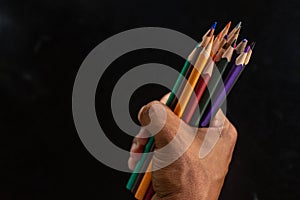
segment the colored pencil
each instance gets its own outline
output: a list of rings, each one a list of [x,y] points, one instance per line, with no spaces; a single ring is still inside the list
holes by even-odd
[[[142,200],[144,197],[146,193],[149,186],[150,186],[152,175],[151,177],[152,165],[152,160],[151,160],[148,166],[147,170],[144,175],[142,180],[135,194],[135,198],[139,200]]]
[[[212,47],[212,50],[211,51],[212,57],[216,54],[220,47],[222,39],[223,39],[225,35],[227,35],[228,32],[230,28],[231,24],[231,23],[230,21],[216,37]]]
[[[149,187],[143,200],[151,200],[154,194],[155,194],[152,184],[152,182],[151,182]]]
[[[210,52],[211,50],[214,37],[213,35],[211,39],[211,40],[207,46],[201,51],[189,78],[188,81],[188,82],[185,86],[181,94],[178,102],[174,110],[174,112],[180,119],[186,106],[188,102],[188,101],[192,94],[198,80],[202,71],[206,64],[210,56]]]
[[[147,157],[148,154],[147,154],[150,150],[154,141],[154,138],[152,137],[150,137],[145,147],[144,152],[148,152],[147,153],[143,153],[141,157],[137,163],[135,168],[132,173],[126,185],[126,188],[129,190],[131,190],[133,187],[136,180],[138,176],[141,171],[140,171],[142,166],[144,162]]]
[[[145,173],[143,173],[147,171],[147,168],[152,159],[152,155],[151,154],[147,154],[147,155],[140,169],[140,172],[137,177],[131,190],[132,193],[135,194],[139,186],[139,185],[143,178]],[[154,151],[154,147],[156,146],[152,145],[150,151],[148,152],[152,152]]]
[[[245,60],[245,65],[247,65],[248,64],[250,59],[252,55],[253,50],[255,46],[255,42],[252,42],[250,45],[250,49]]]
[[[180,73],[180,75],[177,79],[169,97],[166,104],[171,110],[175,110],[174,109],[178,101],[178,98],[182,90],[184,79],[188,79],[189,76],[193,68],[193,66],[201,50],[206,46],[207,42],[208,41],[209,41],[213,34],[217,23],[215,22],[211,27],[204,35],[202,38],[202,41],[194,48],[192,52],[188,57]]]
[[[242,22],[239,22],[231,31],[228,35],[228,38],[230,38],[235,34],[238,29],[241,29],[241,26]]]
[[[211,119],[215,114],[221,106],[225,99],[226,98],[239,77],[245,65],[244,64],[247,54],[250,49],[250,46],[248,46],[243,53],[240,54],[237,58],[234,64],[226,78],[224,82],[224,89],[220,89],[217,94],[216,96],[216,100],[212,102],[211,108],[208,109],[204,115],[203,118],[200,123],[202,127],[206,127],[209,123]]]
[[[222,75],[227,67],[229,62],[231,61],[231,58],[235,47],[236,41],[231,44],[231,45],[223,54],[221,59],[216,64],[214,67],[212,75],[207,87],[202,96],[201,100],[200,100],[198,105],[199,109],[199,113],[193,113],[192,119],[190,120],[190,124],[194,126],[198,126],[198,124],[204,113],[204,112],[209,104],[212,94],[214,94],[217,89],[217,87],[222,79]]]
[[[192,55],[188,60],[188,65],[187,70],[184,77],[180,80],[180,83],[176,85],[176,91],[174,94],[174,96],[170,97],[172,100],[169,105],[169,109],[174,110],[178,102],[178,99],[182,92],[184,88],[186,81],[189,77],[194,67],[194,65],[199,55],[202,50],[207,44],[212,36],[216,27],[216,22],[215,22],[205,35],[202,38],[202,40],[197,47],[193,50]]]
[[[195,90],[195,95],[192,95],[188,104],[186,108],[182,117],[183,120],[187,123],[189,123],[192,118],[193,115],[198,106],[198,104],[208,84],[212,74],[213,69],[215,64],[211,58],[203,71],[201,77],[200,77],[196,87]]]
[[[238,28],[232,37],[228,37],[227,41],[226,42],[223,46],[224,47],[220,48],[216,55],[214,57],[214,61],[217,62],[220,60],[223,54],[226,50],[233,42],[233,41],[237,40],[238,37],[240,32],[240,27],[239,30]]]

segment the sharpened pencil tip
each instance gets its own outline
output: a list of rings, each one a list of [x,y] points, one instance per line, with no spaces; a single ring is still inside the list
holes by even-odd
[[[243,42],[247,42],[248,40],[246,38],[241,41]]]
[[[231,21],[229,21],[226,26],[227,29],[229,29],[231,25]]]
[[[214,22],[214,23],[211,28],[212,29],[216,29],[217,23],[218,22]]]
[[[227,33],[224,37],[225,41],[226,40],[228,39],[228,35]]]
[[[255,46],[256,42],[252,42],[250,45],[251,50],[253,50]]]
[[[241,27],[242,22],[240,21],[236,26],[235,28],[237,29]]]
[[[247,53],[248,53],[250,49],[250,45],[249,45],[245,48],[244,52]]]

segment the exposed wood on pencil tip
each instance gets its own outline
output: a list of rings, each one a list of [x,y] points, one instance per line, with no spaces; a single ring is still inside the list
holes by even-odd
[[[211,44],[212,45],[214,41],[214,37],[215,37],[213,34],[209,42],[209,44]]]
[[[242,21],[241,23],[241,21],[236,25],[235,29],[236,27],[236,29],[241,28]]]
[[[229,30],[231,25],[231,21],[229,21],[226,26],[227,27],[225,28]]]
[[[236,30],[235,34],[239,34],[241,29],[241,27],[240,27]]]

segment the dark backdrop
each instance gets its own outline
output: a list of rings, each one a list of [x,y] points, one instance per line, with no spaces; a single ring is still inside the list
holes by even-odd
[[[83,60],[93,48],[105,39],[122,31],[137,27],[152,26],[170,28],[188,35],[198,41],[214,20],[219,22],[218,30],[231,20],[234,25],[241,20],[243,24],[240,40],[245,37],[250,41],[256,40],[257,44],[250,63],[228,99],[228,117],[235,125],[239,133],[239,137],[230,170],[220,197],[224,200],[247,199],[300,199],[300,173],[299,147],[300,143],[298,115],[299,91],[300,84],[298,59],[300,16],[298,0],[240,1],[233,2],[201,1],[126,1],[66,0],[62,1],[42,0],[31,0],[23,1],[1,0],[0,5],[0,78],[1,97],[0,182],[0,199],[132,199],[125,186],[130,174],[119,172],[103,165],[89,154],[79,139],[73,123],[71,105],[72,88],[76,74]],[[99,84],[96,101],[97,113],[101,123],[109,138],[117,145],[128,150],[132,139],[120,130],[113,121],[109,107],[111,90],[115,82],[128,70],[139,64],[150,62],[158,62],[169,65],[179,71],[185,61],[171,53],[155,50],[142,50],[129,53],[116,60],[106,72]],[[158,85],[147,85],[137,90],[131,98],[130,109],[133,120],[137,121],[136,116],[140,106],[151,100],[160,98],[167,90]]]

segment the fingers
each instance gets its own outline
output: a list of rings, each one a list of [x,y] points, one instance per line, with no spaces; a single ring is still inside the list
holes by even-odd
[[[142,108],[139,114],[139,119],[141,124],[153,135],[154,135],[156,148],[161,148],[169,143],[173,138],[178,130],[178,127],[182,121],[166,106],[161,103],[157,101],[153,101]]]
[[[133,170],[134,169],[136,164],[140,158],[141,157],[141,153],[143,153],[144,149],[145,146],[148,140],[149,134],[146,130],[142,128],[138,134],[134,139],[130,150],[130,157],[128,160],[128,165],[129,169]]]
[[[128,166],[130,170],[134,170],[135,167],[137,163],[141,156],[141,153],[143,153],[146,143],[147,145],[148,138],[151,136],[145,128],[141,128],[140,132],[137,135],[134,139],[130,150],[130,156],[128,160]],[[168,93],[161,98],[160,102],[164,104],[166,103],[170,93]],[[142,110],[141,108],[140,112]],[[139,114],[140,116],[140,113]]]
[[[217,113],[213,120],[211,121],[210,126],[206,134],[217,135],[219,136],[215,138],[215,143],[216,143],[211,152],[212,156],[218,157],[218,160],[222,162],[229,163],[231,159],[235,144],[237,140],[237,132],[233,125],[231,124],[224,114],[220,109]],[[207,138],[205,137],[204,141]]]

